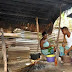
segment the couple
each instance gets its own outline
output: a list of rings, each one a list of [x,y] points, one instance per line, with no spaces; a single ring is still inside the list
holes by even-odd
[[[61,27],[61,30],[64,36],[64,40],[63,41],[62,46],[60,46],[60,56],[67,55],[69,55],[70,51],[71,53],[72,47],[72,31],[71,33],[67,27],[63,27],[62,29]],[[40,44],[42,54],[46,55],[50,54],[54,54],[54,53],[56,50],[54,45],[51,45],[47,39],[47,33],[45,32],[42,33],[43,38],[41,39]],[[67,41],[67,46],[66,44]],[[62,55],[61,53],[62,51]]]

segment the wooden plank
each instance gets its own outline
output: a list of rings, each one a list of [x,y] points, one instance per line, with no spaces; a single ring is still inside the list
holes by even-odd
[[[16,33],[4,33],[4,36],[8,36],[15,37],[21,37],[21,35]],[[0,35],[1,37],[1,32]]]

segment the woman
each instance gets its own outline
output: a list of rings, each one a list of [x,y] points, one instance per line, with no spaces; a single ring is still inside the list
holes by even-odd
[[[47,34],[48,33],[44,32],[42,34],[43,37],[40,41],[40,45],[42,54],[46,55],[51,54],[53,54],[55,50],[54,45],[50,45],[50,43],[49,43],[47,38]]]

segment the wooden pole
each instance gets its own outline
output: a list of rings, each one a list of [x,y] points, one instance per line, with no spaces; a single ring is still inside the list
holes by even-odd
[[[38,17],[36,17],[36,22],[37,30],[38,42],[37,53],[39,49],[39,26],[38,21]]]
[[[58,34],[57,41],[56,51],[56,55],[57,61],[58,63],[59,51],[58,47],[59,43],[59,39],[60,31],[61,19],[61,5],[60,7],[60,15],[59,26]]]
[[[2,42],[2,51],[4,64],[4,72],[7,72],[7,62],[6,49],[5,45],[4,36],[3,29],[1,29],[2,36],[1,34]]]

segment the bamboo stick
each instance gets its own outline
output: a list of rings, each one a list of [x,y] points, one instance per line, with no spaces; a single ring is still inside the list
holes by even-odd
[[[4,72],[7,72],[7,62],[6,49],[4,40],[4,36],[3,29],[1,29],[1,33],[2,33],[1,37],[2,41],[2,51],[4,64]]]
[[[39,49],[39,26],[38,21],[38,17],[36,17],[36,22],[37,30],[38,42],[37,53]]]
[[[57,61],[58,63],[59,51],[58,47],[59,43],[59,39],[60,31],[61,19],[61,5],[60,8],[60,15],[59,26],[58,34],[57,38],[57,42],[56,51],[56,55]]]

